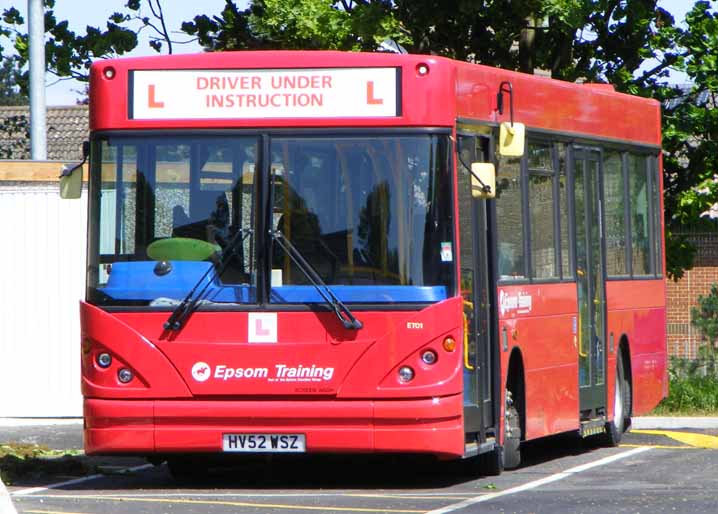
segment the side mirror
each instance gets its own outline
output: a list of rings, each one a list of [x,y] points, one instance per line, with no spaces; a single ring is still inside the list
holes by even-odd
[[[84,141],[82,145],[82,150],[83,160],[79,164],[71,165],[64,165],[60,175],[60,197],[63,199],[79,199],[81,196],[82,188],[83,166],[89,157],[90,147],[89,141]]]
[[[472,197],[478,199],[493,199],[496,195],[496,173],[494,164],[490,163],[484,163],[476,162],[471,164],[471,187]]]
[[[60,197],[63,199],[78,199],[81,197],[82,189],[83,163],[73,165],[64,165],[60,177]]]
[[[503,156],[512,157],[520,157],[524,155],[525,131],[525,125],[521,123],[502,122],[500,126],[499,143],[498,153]]]

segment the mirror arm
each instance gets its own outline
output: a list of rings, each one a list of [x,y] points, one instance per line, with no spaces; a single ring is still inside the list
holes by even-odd
[[[87,162],[89,155],[89,142],[84,140],[82,149],[83,157],[82,161],[78,164],[74,165],[64,165],[61,171],[59,178],[70,176],[76,170],[81,167]]]
[[[499,90],[497,94],[497,110],[499,114],[503,114],[504,106],[503,97],[503,93],[508,93],[509,97],[510,123],[512,127],[514,123],[513,94],[513,90],[511,82],[507,81],[500,82]]]

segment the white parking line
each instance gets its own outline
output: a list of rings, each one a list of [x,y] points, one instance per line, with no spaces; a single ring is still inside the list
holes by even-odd
[[[46,486],[29,488],[12,492],[10,496],[25,496],[48,490],[85,482],[106,476],[102,474],[93,474],[95,475],[90,475],[76,479],[61,482],[52,484]],[[132,472],[150,468],[154,466],[151,464],[146,464],[125,469],[128,472]]]
[[[600,459],[589,463],[574,467],[547,477],[511,488],[503,491],[481,495],[452,505],[427,512],[426,514],[445,514],[456,511],[475,504],[489,501],[501,497],[510,495],[537,488],[544,485],[562,480],[569,477],[587,470],[598,467],[645,452],[651,449],[650,447],[641,447]]]

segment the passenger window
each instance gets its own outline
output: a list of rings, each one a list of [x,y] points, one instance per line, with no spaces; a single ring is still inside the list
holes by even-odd
[[[546,279],[558,277],[556,265],[556,248],[554,220],[554,178],[553,153],[550,145],[530,143],[528,149],[529,183],[529,215],[531,250],[531,277],[537,279]]]
[[[628,154],[628,160],[631,238],[632,250],[632,267],[634,275],[647,275],[651,273],[650,258],[650,246],[649,231],[650,227],[649,210],[649,194],[647,176],[647,168],[646,157],[633,154]]]
[[[520,279],[526,279],[525,265],[522,203],[521,184],[521,160],[517,158],[507,158],[500,158],[497,179],[497,193],[496,200],[498,255],[498,270],[499,278],[503,280]]]
[[[606,257],[607,275],[612,276],[623,276],[628,275],[627,258],[626,260],[627,250],[626,245],[627,239],[625,217],[624,185],[622,167],[622,155],[618,152],[610,151],[605,153],[603,162],[604,174],[605,217],[606,231]]]

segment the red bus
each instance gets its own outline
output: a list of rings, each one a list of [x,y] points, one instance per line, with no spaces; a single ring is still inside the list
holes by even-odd
[[[88,454],[134,454],[169,463],[175,473],[187,472],[196,455],[279,452],[430,454],[444,460],[472,457],[493,473],[519,465],[521,442],[571,431],[617,443],[633,415],[649,412],[667,393],[659,104],[616,92],[607,86],[579,85],[431,56],[327,52],[229,52],[108,60],[92,65],[87,296],[81,304],[85,447]]]

